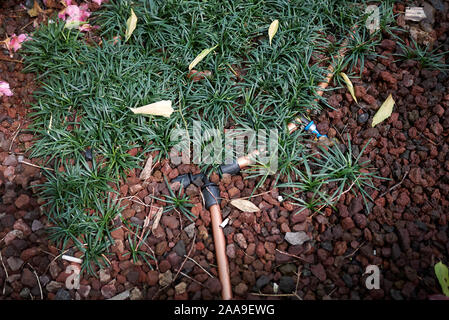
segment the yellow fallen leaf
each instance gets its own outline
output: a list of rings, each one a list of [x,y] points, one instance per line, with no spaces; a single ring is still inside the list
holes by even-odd
[[[353,85],[349,78],[345,73],[341,72],[340,74],[343,78],[353,99],[358,103],[355,94]]]
[[[391,115],[395,102],[391,94],[390,94],[373,117],[372,126],[373,127],[386,119]]]
[[[217,45],[211,48],[205,49],[191,62],[189,66],[189,70],[191,70],[201,61],[212,51],[219,45]]]
[[[128,19],[126,24],[127,26],[125,36],[125,42],[127,42],[132,34],[136,27],[137,21],[137,17],[134,12],[132,8],[131,9],[131,15]]]
[[[270,45],[271,47],[272,40],[276,33],[277,33],[279,25],[279,21],[276,18],[270,25],[268,30],[269,40]]]
[[[244,212],[257,212],[261,210],[256,206],[256,205],[251,202],[247,200],[241,199],[235,199],[230,201],[231,205],[235,206],[235,207]]]
[[[27,12],[30,17],[35,17],[39,15],[39,13],[44,12],[39,5],[37,1],[34,1],[34,5],[33,8],[28,10]]]
[[[172,107],[172,102],[169,100],[163,100],[158,102],[146,105],[141,107],[135,108],[130,108],[131,111],[135,114],[140,114],[155,115],[167,117],[170,117],[174,110]]]

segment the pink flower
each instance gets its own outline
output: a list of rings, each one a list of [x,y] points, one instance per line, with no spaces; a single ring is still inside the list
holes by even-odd
[[[24,41],[31,40],[31,37],[26,34],[21,34],[18,36],[17,36],[14,34],[13,34],[10,39],[10,41],[9,45],[14,51],[15,52],[20,49],[22,45],[21,45]]]
[[[10,89],[9,83],[2,81],[0,81],[0,97],[4,95],[7,96],[12,96],[13,94],[11,90]]]
[[[31,40],[30,36],[26,34],[21,34],[17,37],[15,33],[9,38],[6,39],[2,42],[6,45],[5,46],[10,53],[11,58],[13,56],[13,52],[17,52],[22,46],[23,41]]]
[[[103,0],[92,0],[92,2],[98,4],[96,5],[101,6]]]
[[[83,4],[79,6],[70,4],[64,9],[58,13],[58,17],[63,20],[65,21],[67,17],[67,22],[72,23],[86,22],[91,13],[88,10],[88,6],[87,4]],[[66,2],[70,3],[69,1]]]

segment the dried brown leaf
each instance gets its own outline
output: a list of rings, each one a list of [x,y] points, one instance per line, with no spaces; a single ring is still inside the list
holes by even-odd
[[[231,205],[235,206],[235,207],[244,212],[257,212],[261,210],[256,206],[256,205],[251,202],[247,200],[241,199],[234,199],[230,201]]]
[[[151,155],[150,155],[147,160],[143,170],[142,171],[139,178],[142,180],[146,180],[150,178],[152,171],[153,159]]]

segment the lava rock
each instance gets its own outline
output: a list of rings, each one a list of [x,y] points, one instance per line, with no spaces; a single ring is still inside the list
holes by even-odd
[[[325,281],[327,277],[326,274],[325,270],[322,264],[316,264],[318,265],[313,265],[311,266],[311,270],[312,274],[316,277],[321,281]]]
[[[259,289],[259,290],[266,286],[270,282],[270,278],[264,274],[257,279],[256,284],[257,289]]]
[[[183,257],[186,253],[186,248],[183,240],[179,240],[181,241],[178,241],[173,249],[176,253],[178,256]]]
[[[239,296],[240,296],[244,297],[246,294],[248,290],[248,286],[244,283],[240,283],[235,287],[234,292]]]
[[[22,259],[15,257],[9,257],[7,260],[7,262],[10,268],[13,272],[17,271],[20,269],[24,262]]]
[[[58,290],[55,296],[55,300],[71,300],[71,296],[69,292],[69,291],[66,290],[62,288]]]
[[[193,238],[195,231],[195,223],[191,223],[191,224],[185,227],[184,230],[189,238]]]
[[[282,292],[287,293],[291,293],[295,290],[296,286],[296,282],[292,277],[286,276],[282,276],[280,279],[279,284],[279,288]]]
[[[362,124],[366,123],[369,118],[369,114],[367,113],[362,113],[360,116],[359,114],[358,121],[361,125]]]
[[[21,298],[26,299],[30,298],[31,293],[29,288],[26,287],[22,289],[19,294]]]
[[[34,232],[35,232],[42,229],[43,227],[44,229],[44,225],[38,220],[34,220],[32,223],[31,229],[33,233]]]
[[[179,222],[177,218],[173,216],[163,216],[161,220],[162,224],[167,227],[171,229],[175,229],[178,228],[179,224]]]
[[[285,235],[285,239],[289,244],[294,245],[301,245],[307,241],[311,240],[310,239],[310,238],[305,232],[301,231],[297,232],[287,232]]]
[[[226,249],[226,253],[227,255],[230,259],[234,259],[236,255],[236,251],[235,246],[232,242],[231,244],[227,245]]]
[[[245,238],[243,234],[242,233],[238,233],[234,235],[234,240],[241,248],[246,249],[248,246]]]
[[[21,280],[22,284],[31,288],[37,285],[37,280],[33,272],[26,268],[25,268],[22,273]]]
[[[221,292],[222,287],[220,282],[219,279],[215,278],[209,278],[205,283],[205,285],[209,290],[212,294],[217,294]]]

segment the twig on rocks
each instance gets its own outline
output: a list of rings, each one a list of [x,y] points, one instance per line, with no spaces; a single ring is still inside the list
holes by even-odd
[[[60,257],[69,251],[71,249],[68,249],[66,250],[57,256],[55,256],[53,260],[49,263],[46,269],[45,273],[47,273],[48,270],[51,264],[54,262]]]
[[[352,253],[347,255],[344,257],[345,259],[348,258],[352,257],[352,256],[367,242],[365,241],[357,247]]]
[[[359,179],[360,175],[359,175],[345,191],[331,199],[330,202],[336,201],[338,199],[344,194],[345,194],[350,191],[358,179]],[[308,217],[311,218],[317,214],[319,212],[325,207],[329,204],[324,204],[319,208],[311,215]]]
[[[245,197],[241,197],[240,199],[247,199],[256,197],[264,195],[269,193],[273,190],[270,190],[263,192],[259,194],[254,195]]]
[[[425,136],[420,132],[418,132],[418,134],[432,144],[436,146],[440,145],[436,143],[427,137]]]
[[[19,123],[19,125],[11,141],[8,151],[11,151],[13,144],[18,134],[19,134],[22,123]]]
[[[409,172],[409,170],[407,170],[407,171],[404,175],[400,182],[390,188],[379,196],[378,198],[381,198],[382,197],[394,189],[400,186],[403,182],[407,176]]]
[[[31,264],[27,263],[33,270],[33,272],[37,280],[40,292],[40,295],[42,301],[43,299],[43,293],[41,285],[40,280],[36,271],[34,268]]]
[[[54,257],[56,256],[50,252],[44,250],[40,248],[38,248],[41,252],[45,253]]]
[[[140,237],[141,237],[137,246],[138,247],[139,247],[142,241],[142,239],[144,235],[145,230],[148,228],[150,221],[149,215],[151,215],[151,212],[153,204],[154,199],[152,196],[152,199],[150,205],[149,213],[150,214],[146,215],[143,226]],[[153,195],[154,197],[154,186],[153,188]]]
[[[102,254],[103,258],[110,264],[108,265],[112,265],[111,261],[107,258],[105,254]]]
[[[307,260],[298,256],[282,251],[278,249],[275,250],[282,254],[298,259],[304,262],[307,262]]]
[[[0,57],[0,60],[9,62],[22,63],[23,63],[23,61],[12,59],[11,59]]]
[[[193,262],[203,270],[206,274],[212,278],[214,278],[214,276],[212,275],[205,269],[195,260],[192,258],[185,256],[187,258]]]
[[[155,293],[151,299],[152,300],[154,300],[159,296],[160,292],[161,292],[170,286],[171,285],[165,285],[167,286],[160,287],[156,293]]]
[[[332,127],[334,128],[342,140],[343,145],[344,144],[344,140],[345,141],[342,135],[338,129],[333,125]],[[344,133],[348,124],[343,128],[343,133]]]
[[[31,21],[19,29],[22,30],[23,30],[34,22],[34,20]]]
[[[54,171],[54,169],[46,167],[39,166],[32,163],[27,162],[22,160],[23,161],[19,161],[19,163],[31,166],[38,168],[47,170],[52,171]]]
[[[331,296],[337,289],[337,287],[334,288],[334,290],[333,288],[329,294],[327,294],[327,297],[331,298]]]
[[[178,272],[182,275],[196,283],[205,288],[206,288],[206,286],[197,280],[182,272]]]
[[[187,256],[185,255],[184,254],[185,258],[181,265],[172,281],[172,283],[174,282],[181,271],[185,263],[189,257],[189,256],[193,251],[193,249],[195,245],[196,236],[196,232],[195,231],[191,247],[189,251]]]
[[[0,258],[3,268],[4,268],[6,277],[5,276],[3,291],[3,295],[5,295],[6,289],[6,282],[7,282],[6,280],[9,276],[5,265],[3,261],[3,258],[0,250]]]
[[[298,291],[299,281],[301,274],[301,266],[298,266],[297,277],[296,285],[295,290],[295,294]]]
[[[181,230],[183,230],[183,226],[181,213],[175,208],[174,207],[175,213],[176,211],[179,217]]]
[[[128,200],[132,201],[136,203],[138,203],[146,207],[151,207],[151,205],[146,204],[140,200],[140,199],[135,196],[127,196],[129,197],[124,197],[117,199],[117,201],[122,200]],[[134,198],[138,199],[136,200],[132,199]]]
[[[297,279],[295,288],[294,292],[293,292],[289,294],[274,294],[254,293],[249,293],[252,295],[259,296],[263,296],[282,297],[295,297],[299,300],[304,300],[298,295],[297,290],[298,292],[299,281],[301,274],[301,270],[300,272],[301,266],[298,266]],[[276,249],[278,251],[285,254],[298,258],[300,258],[296,256],[292,255]]]

